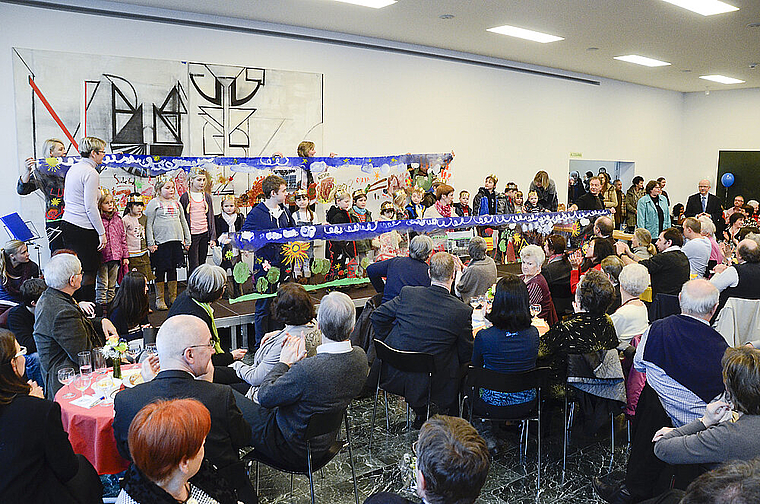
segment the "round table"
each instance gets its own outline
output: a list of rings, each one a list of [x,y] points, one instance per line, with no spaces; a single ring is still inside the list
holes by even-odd
[[[100,475],[107,474],[116,474],[127,469],[130,462],[119,455],[117,448],[113,430],[114,408],[113,402],[97,405],[88,409],[70,403],[82,395],[79,391],[71,387],[75,397],[68,399],[62,397],[70,390],[68,385],[59,390],[55,397],[61,408],[63,425],[75,453],[85,456]],[[122,369],[131,369],[140,365],[123,365]],[[87,389],[84,394],[92,393],[92,389]],[[113,372],[109,367],[108,373]]]

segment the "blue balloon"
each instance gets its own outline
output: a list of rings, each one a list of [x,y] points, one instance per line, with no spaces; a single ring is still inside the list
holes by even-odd
[[[727,188],[732,186],[735,180],[734,175],[730,172],[726,172],[721,178],[721,182],[723,186]]]

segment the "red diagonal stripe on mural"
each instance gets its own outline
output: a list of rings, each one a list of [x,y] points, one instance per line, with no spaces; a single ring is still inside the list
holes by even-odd
[[[30,75],[28,79],[30,85],[39,99],[40,99],[54,120],[59,126],[62,130],[66,136],[78,151],[78,145],[74,138],[65,126],[62,121],[49,103],[44,96],[41,91],[34,82]]]

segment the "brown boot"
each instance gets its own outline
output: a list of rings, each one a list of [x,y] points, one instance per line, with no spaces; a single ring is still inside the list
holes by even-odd
[[[169,305],[172,305],[175,300],[176,300],[177,294],[177,281],[175,280],[171,280],[167,282],[168,287],[169,299]]]
[[[164,299],[164,282],[155,282],[156,294],[156,309],[160,311],[164,311],[169,310],[167,306]]]

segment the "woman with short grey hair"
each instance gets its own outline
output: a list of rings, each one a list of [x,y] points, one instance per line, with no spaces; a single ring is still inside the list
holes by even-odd
[[[701,224],[701,234],[706,237],[707,237],[711,245],[711,253],[709,259],[711,261],[715,261],[715,264],[722,264],[724,260],[724,255],[720,246],[715,239],[716,227],[711,218],[705,214],[697,218]]]
[[[541,269],[546,257],[545,253],[542,248],[536,245],[527,245],[520,250],[521,267],[522,271],[521,279],[525,282],[529,292],[530,304],[537,304],[541,306],[541,310],[538,317],[545,320],[551,327],[558,319],[548,284],[541,272]]]
[[[337,342],[344,341],[348,339],[355,324],[356,309],[353,302],[349,296],[340,292],[334,291],[324,296],[321,300],[317,315],[317,320],[318,326],[324,338]]]
[[[242,359],[247,351],[243,349],[237,349],[230,352],[226,351],[222,348],[214,318],[214,313],[210,303],[218,301],[223,295],[226,283],[226,271],[219,266],[204,264],[195,269],[188,279],[188,288],[179,295],[169,310],[167,318],[177,315],[183,314],[196,316],[206,323],[211,333],[214,346],[212,361],[215,367],[214,382],[231,384],[241,382],[233,369],[226,367],[234,361]]]
[[[458,273],[455,283],[455,290],[461,297],[465,303],[469,303],[471,298],[484,295],[497,281],[497,268],[494,260],[486,255],[487,247],[485,240],[477,235],[470,240],[468,247],[468,252],[470,256],[470,263]]]
[[[411,239],[409,247],[409,257],[423,261],[427,261],[431,254],[433,247],[433,241],[428,235],[418,235]]]
[[[649,324],[647,308],[639,298],[642,293],[646,290],[650,283],[650,276],[646,267],[637,263],[625,265],[618,278],[621,292],[621,305],[611,316],[619,341],[618,350],[625,350],[637,336],[641,336],[646,330]]]

